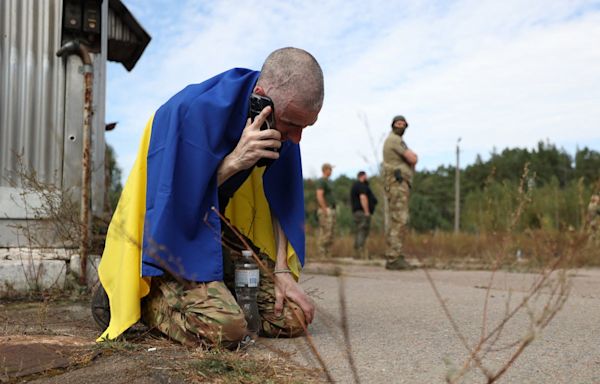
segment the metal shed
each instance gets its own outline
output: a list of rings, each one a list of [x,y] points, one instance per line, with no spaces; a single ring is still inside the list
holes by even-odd
[[[31,210],[19,203],[23,189],[18,173],[20,166],[34,172],[39,181],[55,185],[61,189],[73,191],[73,196],[78,196],[82,185],[83,136],[82,129],[84,119],[85,81],[83,73],[90,67],[82,64],[82,56],[72,54],[58,57],[56,52],[68,42],[75,40],[89,48],[93,76],[91,113],[91,194],[89,204],[93,213],[102,213],[105,190],[104,158],[105,150],[105,92],[107,60],[120,62],[129,70],[133,69],[151,38],[120,0],[1,0],[0,5],[0,248],[19,247],[19,241],[13,228],[15,223],[33,219]],[[37,197],[33,195],[27,198],[29,204],[35,206]]]

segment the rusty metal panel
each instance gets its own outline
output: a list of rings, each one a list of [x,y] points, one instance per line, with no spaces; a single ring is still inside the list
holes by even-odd
[[[39,180],[59,185],[62,177],[65,91],[64,64],[54,53],[60,48],[60,37],[62,0],[1,0],[0,5],[0,186],[18,185],[19,181],[13,171],[18,168],[17,152],[21,154],[25,167],[35,170]]]

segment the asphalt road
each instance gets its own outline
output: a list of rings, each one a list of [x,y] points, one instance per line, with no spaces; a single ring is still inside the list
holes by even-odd
[[[379,266],[343,266],[346,306],[346,317],[350,336],[352,353],[361,383],[443,383],[448,375],[461,369],[468,353],[450,324],[423,271],[395,272],[387,271]],[[580,270],[570,272],[568,280],[571,288],[563,307],[544,330],[532,326],[532,317],[523,310],[504,327],[501,336],[483,362],[490,372],[497,372],[516,350],[510,344],[533,334],[534,340],[500,379],[499,383],[600,383],[600,270]],[[302,280],[304,288],[311,291],[319,308],[317,316],[310,330],[316,345],[335,381],[341,383],[352,383],[353,379],[340,326],[340,278],[314,271],[331,271],[330,265],[311,264]],[[491,276],[491,272],[469,271],[432,271],[431,275],[461,331],[471,346],[478,341],[482,331],[484,303]],[[486,329],[491,330],[505,317],[507,308],[513,309],[540,275],[499,272],[495,275],[490,294],[487,314]],[[276,340],[268,342],[272,347],[291,352],[291,358],[302,364],[317,366],[303,339],[290,340]],[[532,298],[529,311],[539,315],[550,296],[546,288],[544,293]],[[487,379],[476,367],[458,382],[471,383],[485,383]]]

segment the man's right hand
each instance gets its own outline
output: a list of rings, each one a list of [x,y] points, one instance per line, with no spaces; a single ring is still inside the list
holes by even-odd
[[[262,158],[275,159],[279,158],[279,153],[270,149],[272,148],[281,148],[281,133],[275,129],[260,130],[267,117],[271,112],[271,107],[267,107],[252,121],[248,119],[239,142],[231,153],[224,158],[217,171],[218,185],[220,185],[231,176],[242,170],[248,169]]]
[[[302,310],[307,324],[312,323],[315,313],[315,306],[312,300],[305,292],[296,280],[292,276],[291,274],[286,273],[284,274],[279,274],[275,275],[275,297],[276,299],[274,307],[274,314],[277,316],[281,316],[284,306],[284,299],[287,298],[299,306]]]
[[[416,165],[418,161],[418,157],[416,153],[409,149],[407,149],[402,155],[409,165],[414,168]]]

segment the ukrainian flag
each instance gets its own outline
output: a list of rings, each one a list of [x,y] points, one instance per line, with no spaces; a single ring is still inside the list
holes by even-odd
[[[127,181],[108,230],[105,248],[99,268],[99,276],[110,300],[111,320],[109,326],[98,340],[114,339],[140,319],[140,299],[149,293],[149,277],[162,275],[164,271],[170,271],[187,280],[200,282],[224,280],[220,236],[220,220],[210,207],[218,207],[216,171],[223,158],[232,151],[239,140],[247,118],[249,99],[260,72],[237,68],[216,76],[202,83],[188,86],[159,108],[146,126],[136,161]],[[305,244],[304,229],[304,200],[300,151],[299,146],[286,141],[280,150],[280,158],[267,168],[255,168],[250,176],[234,195],[226,210],[226,215],[235,226],[274,260],[277,255],[270,214],[276,216],[288,239],[288,263],[297,278],[304,261]]]

